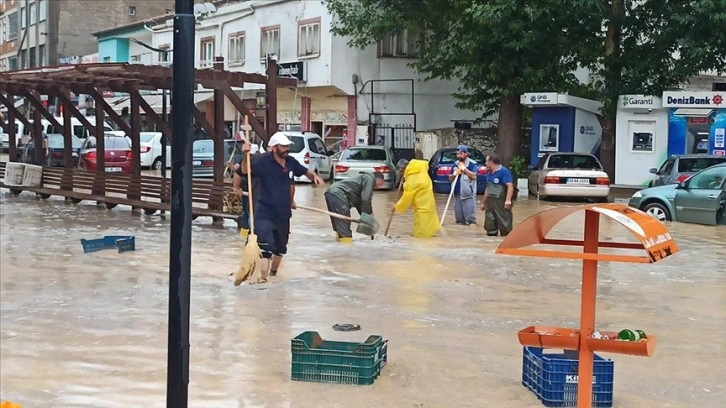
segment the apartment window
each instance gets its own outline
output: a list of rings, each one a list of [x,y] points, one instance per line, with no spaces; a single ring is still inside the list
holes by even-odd
[[[263,27],[261,30],[261,52],[260,57],[265,58],[267,54],[276,54],[279,59],[280,53],[280,30],[278,25],[273,27]]]
[[[141,61],[141,55],[139,54],[137,55],[132,55],[130,58],[130,62],[135,63],[140,63]]]
[[[215,48],[215,44],[214,37],[208,37],[202,39],[200,43],[200,67],[212,66],[214,62]]]
[[[21,18],[21,28],[26,28],[27,24],[27,18],[26,11],[26,7],[22,7],[20,10]]]
[[[109,56],[105,56],[107,57],[103,57],[103,62],[106,63],[110,63],[111,61],[111,57]]]
[[[39,16],[38,21],[41,22],[47,19],[47,9],[48,7],[47,0],[40,0],[39,5]]]
[[[37,4],[35,3],[31,3],[30,6],[30,25],[32,25],[36,23],[37,21]]]
[[[35,47],[31,47],[29,51],[29,67],[32,68],[36,67],[36,49]]]
[[[18,24],[17,13],[7,14],[7,21],[8,25],[7,34],[7,40],[14,40],[17,38],[18,28]]]
[[[244,64],[245,58],[245,37],[244,32],[237,32],[229,35],[228,60],[229,64],[235,64],[239,65]]]
[[[417,58],[419,47],[417,35],[409,33],[407,29],[396,34],[385,36],[379,45],[379,57]]]
[[[170,47],[169,45],[162,45],[158,47],[159,49],[163,50],[158,53],[158,60],[161,64],[162,65],[169,65],[166,63],[170,62],[170,52],[168,51]]]
[[[298,57],[318,57],[320,54],[320,19],[302,21],[299,24],[298,41]]]
[[[18,58],[13,56],[8,58],[8,69],[11,70],[16,70],[19,68],[18,63]]]
[[[40,52],[39,61],[39,66],[44,66],[46,65],[45,52],[45,45],[40,45],[39,48],[39,54]]]

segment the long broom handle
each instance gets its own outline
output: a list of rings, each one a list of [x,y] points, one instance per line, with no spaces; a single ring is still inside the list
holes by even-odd
[[[395,209],[393,209],[389,217],[384,234],[387,237],[395,212]],[[400,198],[403,184],[403,179],[402,179],[399,184],[395,200],[397,203]]]
[[[233,150],[227,163],[228,164],[232,161],[236,152],[237,145],[235,144],[233,148]],[[225,169],[223,173],[224,177],[227,177],[227,174],[232,171],[231,170],[229,167],[225,167]]]
[[[321,213],[326,214],[332,217],[358,223],[360,220],[349,217],[317,208],[300,205],[296,205],[296,208],[301,209],[317,212]]]
[[[449,205],[454,192],[454,189],[455,185],[459,178],[460,174],[457,174],[454,180],[451,185],[449,197],[448,197],[446,205],[441,217],[440,226],[443,226],[444,218],[448,210]]]
[[[246,151],[246,156],[247,177],[248,193],[249,218],[250,224],[250,234],[254,234],[254,212],[252,183],[251,164],[251,156],[250,151]],[[244,115],[244,119],[246,140],[246,144],[250,142],[249,127],[248,115]]]

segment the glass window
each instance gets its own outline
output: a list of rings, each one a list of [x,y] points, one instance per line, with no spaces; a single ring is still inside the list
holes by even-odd
[[[200,67],[212,66],[214,62],[215,46],[214,38],[209,40],[205,40],[201,41],[200,46]]]
[[[632,151],[647,152],[653,152],[653,145],[654,137],[653,133],[647,132],[633,132],[632,137]]]
[[[674,160],[667,160],[661,167],[658,172],[658,175],[666,175],[671,174],[672,171],[674,166]]]
[[[327,149],[324,143],[319,139],[314,139],[314,144],[315,144],[317,149],[317,153],[321,154],[325,154],[327,153]]]
[[[140,136],[140,142],[144,143],[148,143],[152,141],[155,136],[153,133],[141,133]]]
[[[242,149],[240,145],[236,142],[227,142],[226,145],[227,155],[232,155],[233,153],[240,154],[241,154]]]
[[[26,28],[27,24],[27,18],[26,11],[26,7],[22,7],[20,10],[21,24],[21,28]]]
[[[559,151],[559,125],[555,124],[541,124],[540,127],[540,151]]]
[[[726,162],[726,157],[722,158],[711,158],[706,157],[702,158],[680,158],[678,166],[678,173],[690,172],[695,173],[717,164],[721,163]]]
[[[130,150],[131,147],[128,141],[125,137],[120,137],[114,136],[112,137],[105,137],[105,147],[110,150],[110,149],[115,150]]]
[[[231,35],[229,39],[228,60],[229,64],[243,64],[245,59],[245,38],[244,34],[237,34],[235,35]]]
[[[381,149],[352,148],[344,151],[339,161],[386,161],[387,157],[385,150]]]
[[[213,141],[209,139],[202,140],[197,140],[193,142],[193,153],[213,153],[214,149]]]
[[[701,172],[693,176],[688,183],[688,188],[693,189],[721,189],[726,179],[726,167],[719,167],[711,169]]]
[[[298,42],[298,57],[316,57],[320,55],[320,25],[319,21],[314,23],[299,25]]]
[[[449,150],[442,151],[442,157],[440,161],[442,163],[454,163],[457,159],[456,155],[457,151],[454,149]],[[485,156],[477,149],[469,149],[469,158],[475,161],[479,164],[484,164],[486,160]]]
[[[548,168],[565,169],[586,169],[603,170],[600,164],[594,156],[586,155],[551,155],[548,164]]]
[[[293,142],[289,147],[290,154],[291,153],[298,153],[303,151],[305,147],[305,141],[303,137],[299,136],[288,136],[289,139]]]
[[[279,58],[280,52],[280,31],[278,27],[274,29],[263,29],[261,35],[261,53],[260,57],[264,59],[267,54],[276,54]]]
[[[407,31],[409,30],[402,30],[404,31],[391,35],[386,36],[379,42],[379,57],[385,57],[415,58],[419,52],[419,45],[418,36]]]
[[[37,21],[37,4],[35,3],[31,3],[30,6],[30,25],[32,25],[36,23]]]
[[[18,30],[18,18],[17,13],[12,13],[7,15],[7,21],[8,25],[7,32],[7,40],[13,40],[17,38]]]
[[[39,16],[38,21],[44,21],[47,17],[47,10],[48,6],[47,4],[47,0],[40,0],[39,3]]]

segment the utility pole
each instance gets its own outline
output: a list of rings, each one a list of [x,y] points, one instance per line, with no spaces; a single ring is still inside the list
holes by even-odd
[[[192,157],[195,68],[194,59],[195,18],[193,12],[194,0],[175,0],[174,35],[173,74],[172,95],[175,102],[172,147],[170,247],[169,317],[168,328],[167,399],[167,408],[188,408],[190,299],[192,199]]]

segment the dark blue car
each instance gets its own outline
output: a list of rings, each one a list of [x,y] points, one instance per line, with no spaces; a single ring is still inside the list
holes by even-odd
[[[435,193],[440,194],[450,194],[451,182],[448,178],[457,159],[456,155],[457,151],[455,147],[441,148],[435,152],[429,161],[429,168],[428,172],[433,182],[433,188]],[[485,165],[485,155],[477,149],[469,148],[469,159],[476,161],[479,168],[477,179],[477,194],[483,194],[485,189],[485,177],[488,171]]]
[[[46,162],[41,164],[44,165],[54,167],[60,167],[64,166],[64,139],[62,134],[47,134],[49,155]],[[25,163],[34,164],[34,143],[32,139],[18,150],[18,161]],[[81,139],[74,135],[71,135],[72,139],[72,153],[74,161],[72,165],[75,167],[78,165],[79,153],[82,143]]]

